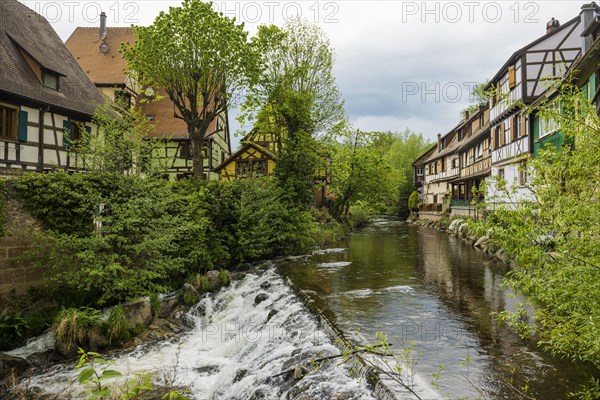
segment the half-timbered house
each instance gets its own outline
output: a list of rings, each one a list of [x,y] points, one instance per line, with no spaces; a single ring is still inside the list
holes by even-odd
[[[516,203],[528,197],[530,192],[527,188],[527,171],[525,164],[533,149],[530,119],[528,115],[522,111],[522,104],[530,105],[548,88],[548,80],[560,79],[581,53],[581,34],[584,28],[579,15],[562,25],[554,18],[548,22],[546,34],[514,53],[491,80],[487,88],[493,91],[490,101],[490,123],[492,147],[491,162],[492,168],[491,177],[503,178],[509,190],[499,190],[495,180],[490,181],[488,196],[493,204],[511,202]]]
[[[255,128],[241,140],[239,149],[214,170],[222,180],[230,180],[272,175],[274,171],[277,159],[276,154],[276,139],[275,135],[269,133],[265,133]]]
[[[191,152],[191,144],[185,122],[181,119],[175,117],[175,107],[164,91],[159,88],[152,90],[142,90],[124,71],[128,64],[119,51],[121,43],[135,43],[133,27],[106,27],[106,17],[103,12],[101,16],[100,28],[78,27],[66,42],[67,46],[101,93],[111,100],[122,102],[140,107],[141,111],[155,126],[155,131],[149,136],[163,145],[156,147],[154,156],[162,166],[166,166],[166,177],[173,179],[192,175],[193,163]],[[210,179],[218,179],[218,174],[213,170],[231,155],[231,143],[227,114],[223,113],[211,122],[204,144],[204,174]],[[140,102],[144,98],[151,101]]]
[[[483,194],[479,191],[481,183],[491,174],[491,147],[489,117],[489,108],[487,104],[474,111],[465,115],[465,122],[460,132],[460,144],[457,151],[459,160],[460,168],[459,176],[452,181],[452,196],[451,209],[452,215],[460,215],[477,216],[477,209],[473,203],[483,199]]]
[[[1,0],[0,8],[0,175],[5,176],[24,171],[44,171],[57,169],[76,170],[78,163],[67,151],[71,141],[78,139],[85,129],[89,132],[96,129],[90,123],[96,106],[104,100],[46,19],[15,0]]]
[[[578,87],[590,103],[594,104],[600,116],[600,102],[599,97],[600,87],[600,7],[594,3],[582,6],[581,21],[584,27],[581,44],[582,55],[577,59],[563,80]],[[560,149],[564,142],[564,136],[553,121],[544,119],[535,111],[542,103],[560,105],[560,92],[557,84],[542,94],[532,106],[532,113],[533,151],[534,157],[539,156],[541,150],[550,146]]]
[[[452,191],[452,181],[459,177],[460,170],[458,153],[457,153],[460,143],[460,132],[465,122],[463,121],[444,136],[438,134],[437,146],[421,161],[423,167],[424,178],[422,182],[422,203],[420,207],[420,213],[425,215],[438,216],[442,213],[448,210]]]

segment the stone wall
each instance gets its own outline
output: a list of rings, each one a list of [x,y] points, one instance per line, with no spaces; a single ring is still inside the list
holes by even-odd
[[[43,275],[47,267],[46,261],[48,255],[49,243],[39,240],[36,233],[42,230],[41,223],[25,210],[11,192],[7,191],[6,197],[2,199],[4,203],[4,216],[5,223],[4,228],[5,236],[0,238],[0,297],[4,297],[12,291],[18,294],[26,294],[30,287],[39,287],[43,285]]]

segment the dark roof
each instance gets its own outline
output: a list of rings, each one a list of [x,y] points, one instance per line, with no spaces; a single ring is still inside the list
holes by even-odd
[[[87,115],[93,115],[97,104],[103,102],[102,97],[53,29],[45,19],[16,0],[0,0],[0,92],[20,97],[33,102],[51,106],[56,109],[75,112]],[[59,91],[44,87],[25,57],[31,57],[33,63],[37,63],[42,70],[49,70],[60,75]]]
[[[512,54],[511,56],[488,83],[485,88],[487,91],[491,86],[491,85],[499,79],[508,66],[514,63],[529,49],[539,43],[552,36],[558,32],[574,24],[575,23],[579,23],[581,19],[579,15],[564,24],[556,28],[540,37],[534,41],[523,47]]]

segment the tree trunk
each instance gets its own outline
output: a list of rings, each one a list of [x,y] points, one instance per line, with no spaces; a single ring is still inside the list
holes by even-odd
[[[192,151],[193,170],[193,174],[195,178],[201,177],[203,179],[207,179],[203,173],[203,161],[202,146],[204,137],[201,133],[195,132],[193,126],[188,126],[188,134],[190,138]]]

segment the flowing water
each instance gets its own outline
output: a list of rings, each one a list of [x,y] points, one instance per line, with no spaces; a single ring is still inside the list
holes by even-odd
[[[437,382],[439,396],[500,399],[515,399],[518,394],[512,389],[528,385],[530,395],[542,400],[561,399],[586,381],[591,369],[554,360],[530,343],[525,343],[508,330],[499,326],[491,313],[513,308],[519,300],[502,285],[505,268],[488,261],[483,253],[457,239],[437,230],[386,220],[380,220],[358,233],[353,234],[335,249],[317,252],[309,259],[289,263],[281,268],[297,290],[303,290],[311,305],[329,318],[336,326],[362,344],[374,342],[376,332],[384,332],[397,347],[413,341],[417,357],[415,385],[418,391],[429,385],[441,362],[444,367]]]
[[[320,369],[309,374],[296,385],[290,374],[279,377],[273,376],[300,365],[308,365],[311,358],[316,359],[341,353],[330,338],[319,326],[319,322],[305,307],[282,278],[273,268],[262,273],[248,274],[243,280],[232,283],[231,287],[222,290],[213,298],[206,297],[186,316],[195,327],[174,339],[139,347],[135,350],[108,358],[115,364],[110,367],[130,376],[140,372],[153,374],[159,383],[190,388],[192,399],[293,399],[302,394],[304,399],[375,399],[366,385],[350,375],[347,366],[339,365],[339,358],[324,363]],[[43,387],[47,392],[58,393],[77,379],[72,364],[55,367],[41,375],[33,376],[29,385]],[[253,301],[258,293],[268,293],[268,299],[257,304]],[[270,310],[279,310],[268,321]],[[82,397],[74,386],[75,398]]]
[[[505,269],[487,260],[483,253],[439,231],[388,220],[379,220],[369,227],[348,237],[335,248],[316,251],[312,256],[278,263],[277,268],[249,274],[213,296],[205,298],[185,316],[193,329],[169,340],[140,346],[131,351],[108,355],[118,370],[127,375],[142,372],[152,374],[159,383],[190,388],[192,399],[373,399],[377,397],[362,380],[353,378],[347,365],[339,365],[339,359],[331,359],[296,383],[289,374],[277,377],[278,373],[309,363],[310,359],[340,354],[330,330],[315,315],[323,316],[334,325],[332,329],[361,344],[374,343],[376,332],[384,332],[399,351],[411,342],[415,345],[408,358],[416,361],[411,387],[424,399],[465,397],[470,398],[513,399],[518,397],[513,389],[528,384],[530,396],[545,400],[561,399],[586,381],[589,369],[553,360],[530,343],[525,343],[508,330],[497,325],[491,313],[514,307],[518,300],[502,285]],[[40,375],[33,376],[29,384],[55,393],[77,380],[72,364],[54,367]],[[45,336],[12,353],[24,356],[29,350],[38,351],[52,339]],[[435,388],[431,385],[432,373],[438,373],[440,362],[444,366]],[[268,299],[255,305],[255,295],[266,292]],[[405,391],[398,391],[396,397],[403,399],[414,398]],[[76,384],[70,390],[78,396]]]

